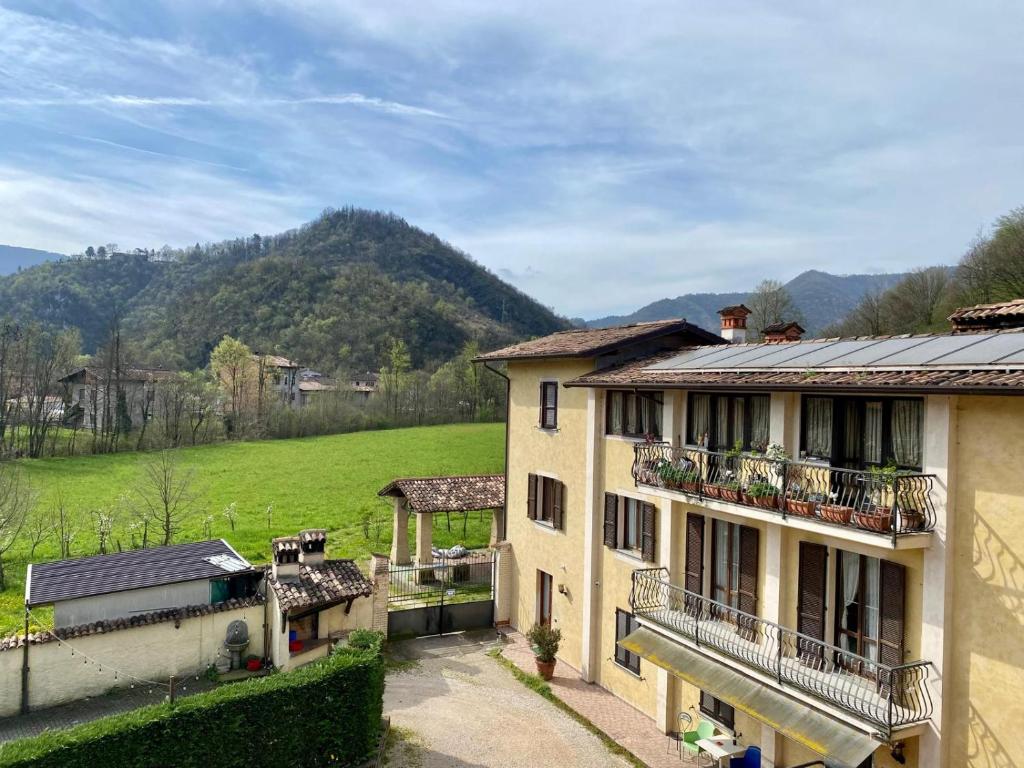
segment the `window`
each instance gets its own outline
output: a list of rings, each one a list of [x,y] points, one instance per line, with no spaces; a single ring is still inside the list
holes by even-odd
[[[555,489],[555,485],[559,482],[549,477],[541,477],[541,502],[539,519],[550,523],[554,523],[555,511],[555,502],[556,498]]]
[[[734,727],[735,716],[733,707],[702,690],[700,696],[700,710],[702,714],[731,731]]]
[[[712,580],[712,599],[734,608],[739,608],[740,535],[740,525],[715,519],[713,523]]]
[[[552,620],[552,586],[553,580],[551,575],[538,569],[537,574],[537,623],[550,627]]]
[[[553,478],[535,474],[528,474],[528,519],[546,523],[559,530],[563,530],[564,522],[564,510],[565,488],[563,483]]]
[[[878,660],[880,577],[879,559],[844,551],[839,551],[839,569],[836,600],[839,607],[837,634],[838,644],[842,649],[874,661]]]
[[[606,403],[606,434],[634,437],[645,437],[650,436],[655,439],[661,439],[662,433],[661,427],[663,402],[663,394],[659,392],[643,392],[609,391]]]
[[[700,445],[717,452],[731,449],[738,441],[744,450],[765,451],[769,441],[770,399],[769,395],[740,395],[691,393],[688,405],[688,418],[687,441],[689,445]]]
[[[615,650],[614,660],[619,665],[638,675],[640,668],[640,657],[620,646],[619,642],[638,628],[638,624],[633,614],[620,609],[616,609],[616,619]]]
[[[317,639],[318,635],[318,623],[319,613],[315,612],[301,617],[288,619],[288,627],[290,631],[295,632],[295,640],[302,641],[308,641]]]
[[[802,399],[801,456],[827,461],[835,466],[857,469],[894,462],[899,468],[919,470],[922,465],[923,403],[920,399],[898,398],[830,397],[809,396]]]
[[[543,429],[549,429],[553,430],[557,428],[557,408],[558,386],[557,382],[542,382],[540,386],[540,427]]]
[[[639,550],[641,546],[641,528],[642,524],[641,513],[641,502],[629,497],[623,499],[623,519],[621,549]]]

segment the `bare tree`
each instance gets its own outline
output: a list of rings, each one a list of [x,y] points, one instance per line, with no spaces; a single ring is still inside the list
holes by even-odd
[[[172,451],[165,450],[142,463],[141,476],[136,491],[146,518],[161,535],[163,545],[171,544],[187,519],[194,512],[199,495],[195,487],[196,472],[194,468],[181,466],[177,457]]]
[[[35,552],[40,544],[52,535],[55,527],[54,520],[50,510],[44,508],[38,504],[26,517],[24,528],[24,534],[29,544],[29,561],[34,560]]]
[[[790,321],[800,322],[802,318],[789,292],[781,282],[774,280],[763,280],[755,289],[747,300],[751,313],[749,323],[754,334],[761,335],[764,328],[775,323]]]
[[[52,524],[51,532],[56,541],[61,559],[71,558],[73,543],[79,532],[79,525],[77,520],[72,514],[64,498],[62,491],[58,489],[55,499],[49,510],[49,514]]]
[[[19,538],[27,518],[35,503],[35,491],[25,478],[22,470],[15,464],[8,462],[0,462],[0,591],[6,587],[3,557]]]

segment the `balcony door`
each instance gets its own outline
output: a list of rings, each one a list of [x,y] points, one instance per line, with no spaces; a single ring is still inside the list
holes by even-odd
[[[841,550],[837,559],[836,590],[837,610],[835,620],[836,645],[850,655],[843,654],[839,660],[843,666],[858,674],[874,677],[879,664],[889,667],[903,665],[905,578],[905,569],[897,563]]]
[[[715,608],[719,618],[734,623],[743,631],[751,631],[754,624],[749,617],[755,616],[757,611],[757,590],[759,533],[756,528],[714,519],[712,529],[712,553],[711,598],[718,604]]]
[[[552,619],[552,590],[553,580],[551,575],[543,571],[537,570],[537,623],[546,626],[550,626]]]

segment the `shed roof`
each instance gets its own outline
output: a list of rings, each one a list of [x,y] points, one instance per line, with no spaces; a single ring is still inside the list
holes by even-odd
[[[554,333],[544,337],[523,342],[480,355],[475,359],[479,361],[494,361],[520,359],[559,358],[586,358],[595,357],[613,352],[621,347],[652,340],[674,334],[690,334],[693,342],[706,344],[725,343],[724,339],[682,319],[672,319],[596,329],[573,329]]]
[[[243,558],[223,539],[158,547],[30,565],[26,585],[26,603],[30,606],[45,605],[68,600],[202,579],[211,579],[254,570],[251,564]]]
[[[400,478],[393,481],[378,492],[378,496],[405,497],[412,511],[419,513],[471,511],[504,507],[505,501],[505,475],[475,475],[469,476],[429,477],[421,478]]]
[[[300,564],[297,576],[270,576],[268,582],[276,595],[281,609],[287,612],[335,604],[360,597],[369,597],[373,592],[373,585],[362,573],[353,560],[327,560],[320,564]]]
[[[1019,323],[1024,317],[1024,297],[1003,302],[983,304],[960,308],[953,312],[948,319],[956,327],[960,328],[978,325],[988,326],[1006,323]]]

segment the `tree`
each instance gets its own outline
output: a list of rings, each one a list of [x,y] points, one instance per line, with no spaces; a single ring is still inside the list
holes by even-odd
[[[769,279],[761,281],[747,300],[751,313],[749,320],[749,325],[753,334],[759,337],[763,334],[764,328],[775,323],[794,321],[800,322],[802,317],[789,292],[781,282]]]
[[[164,450],[142,463],[140,479],[136,491],[145,517],[161,535],[163,545],[170,545],[190,515],[194,512],[199,495],[195,488],[196,472],[194,468],[181,466],[177,457],[172,451]]]
[[[72,514],[64,499],[63,493],[59,488],[53,503],[50,508],[49,515],[51,523],[51,532],[55,539],[61,559],[71,558],[73,543],[79,531],[79,522]]]
[[[19,538],[27,518],[35,503],[35,491],[25,478],[22,470],[18,465],[8,462],[0,462],[0,591],[6,587],[3,558]]]
[[[380,379],[383,397],[389,413],[394,417],[398,416],[404,379],[411,367],[411,360],[407,346],[402,339],[392,339],[388,355],[388,363],[381,370]]]
[[[224,388],[230,403],[230,422],[229,431],[234,431],[239,429],[243,414],[247,411],[248,390],[254,383],[254,363],[251,349],[239,340],[226,335],[211,353],[210,366],[214,375]]]
[[[1020,207],[999,218],[990,237],[979,237],[960,261],[957,272],[964,304],[975,303],[988,303],[1008,300],[1024,296],[1024,207]]]

